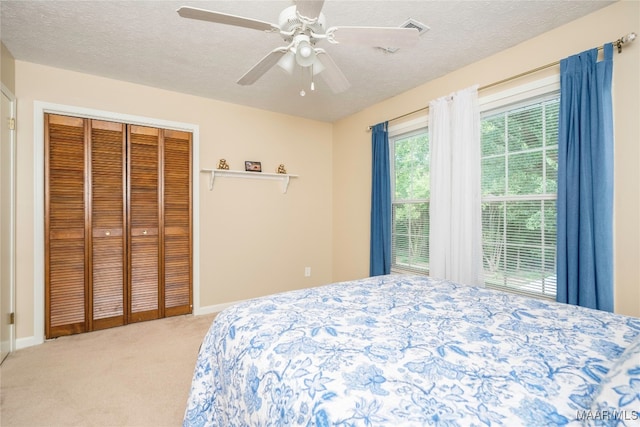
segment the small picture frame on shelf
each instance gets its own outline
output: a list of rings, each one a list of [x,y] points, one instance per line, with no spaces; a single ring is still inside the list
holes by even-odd
[[[245,171],[252,172],[262,172],[261,163],[262,162],[252,161],[245,161]]]

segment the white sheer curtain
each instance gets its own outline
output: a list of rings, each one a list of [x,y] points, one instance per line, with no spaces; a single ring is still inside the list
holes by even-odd
[[[431,276],[449,280],[464,284],[480,286],[484,285],[482,264],[481,199],[481,177],[480,118],[476,85],[429,103],[430,168],[431,185],[430,206],[430,254],[429,267]]]

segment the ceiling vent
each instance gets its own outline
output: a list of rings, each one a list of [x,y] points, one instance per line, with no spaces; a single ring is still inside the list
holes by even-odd
[[[426,33],[431,28],[424,24],[413,19],[410,18],[402,24],[399,28],[414,28],[418,30],[419,37]],[[394,53],[400,49],[396,47],[377,47],[387,53]]]

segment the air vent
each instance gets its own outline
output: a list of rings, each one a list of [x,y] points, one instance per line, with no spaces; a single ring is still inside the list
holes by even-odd
[[[413,19],[410,18],[402,24],[399,28],[414,28],[418,30],[420,37],[425,33],[430,30],[430,27]],[[396,47],[377,47],[387,53],[394,53],[400,49]]]
[[[412,19],[408,19],[407,21],[400,26],[400,28],[415,28],[419,31],[419,35],[421,35],[426,32],[430,29],[428,26],[417,21]]]

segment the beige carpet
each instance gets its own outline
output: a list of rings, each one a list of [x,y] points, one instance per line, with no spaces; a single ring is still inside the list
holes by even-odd
[[[20,426],[180,426],[183,416],[199,346],[215,315],[194,316],[187,315],[146,322],[50,340],[41,345],[19,350],[9,355],[0,367],[1,392],[0,397],[0,423],[3,427]]]

